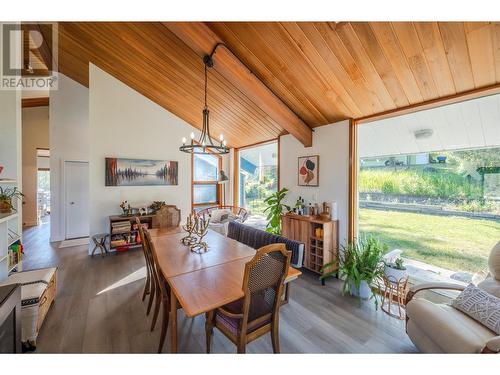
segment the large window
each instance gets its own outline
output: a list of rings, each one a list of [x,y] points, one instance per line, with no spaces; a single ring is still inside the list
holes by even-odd
[[[193,205],[193,210],[197,211],[204,208],[215,206],[220,204],[220,199],[218,179],[221,160],[219,156],[208,154],[193,154],[193,181],[192,185]]]
[[[276,141],[266,144],[243,149],[238,152],[239,162],[239,191],[238,204],[248,210],[251,215],[263,215],[265,207],[264,199],[277,190],[278,184],[278,143]]]
[[[500,237],[500,142],[498,127],[500,97],[493,96],[374,122],[358,125],[358,226],[359,235],[373,235],[388,245],[388,251],[402,256],[414,281],[450,281],[467,283],[481,280],[486,275],[488,254]]]

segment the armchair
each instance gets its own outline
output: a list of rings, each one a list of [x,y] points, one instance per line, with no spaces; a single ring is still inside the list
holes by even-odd
[[[442,289],[462,291],[466,286],[452,283],[426,283],[411,287],[406,298],[406,331],[411,340],[420,351],[426,353],[500,353],[500,336],[467,315],[447,304],[437,304],[421,298],[414,298],[420,291]],[[477,286],[488,293],[500,298],[500,240],[491,251],[488,262],[490,275]]]

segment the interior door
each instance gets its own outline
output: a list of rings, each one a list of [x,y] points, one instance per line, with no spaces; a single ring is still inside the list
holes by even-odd
[[[89,236],[89,167],[88,162],[65,161],[65,168],[64,172],[65,178],[65,225],[66,239],[85,237]]]

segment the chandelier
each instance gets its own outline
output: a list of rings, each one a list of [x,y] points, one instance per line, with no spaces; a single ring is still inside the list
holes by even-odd
[[[189,144],[187,144],[186,136],[182,138],[182,146],[178,147],[180,151],[193,154],[227,154],[229,150],[224,139],[223,134],[220,135],[219,140],[219,144],[214,144],[210,135],[209,124],[209,112],[207,104],[207,87],[208,77],[207,79],[208,68],[213,68],[213,60],[211,55],[205,55],[203,59],[204,65],[204,76],[205,80],[204,93],[204,107],[202,112],[203,120],[203,126],[201,134],[197,142],[194,141],[195,135],[192,131],[190,136],[191,140]]]

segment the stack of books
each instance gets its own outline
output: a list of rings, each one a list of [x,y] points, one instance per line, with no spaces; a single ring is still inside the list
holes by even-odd
[[[126,233],[130,232],[131,228],[131,224],[130,221],[119,221],[115,222],[112,222],[111,224],[112,230],[112,234]]]

